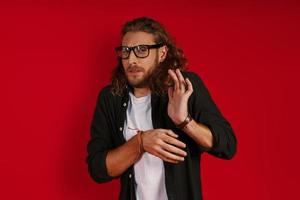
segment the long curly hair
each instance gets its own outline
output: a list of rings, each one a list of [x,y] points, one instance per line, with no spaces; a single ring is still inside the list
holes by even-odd
[[[168,88],[172,83],[168,75],[168,69],[174,69],[178,68],[182,71],[186,71],[187,61],[184,55],[182,50],[176,46],[174,41],[169,34],[162,25],[158,22],[150,18],[146,17],[140,17],[127,22],[123,25],[121,33],[121,38],[128,32],[134,32],[141,31],[153,34],[155,39],[155,43],[162,43],[167,46],[168,50],[167,55],[163,62],[162,62],[156,66],[149,78],[149,87],[152,93],[162,94],[166,92]],[[121,58],[118,58],[118,63],[113,71],[111,81],[111,92],[115,95],[122,95],[124,90],[128,85]]]

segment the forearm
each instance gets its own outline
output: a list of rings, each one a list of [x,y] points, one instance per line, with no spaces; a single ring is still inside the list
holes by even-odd
[[[120,146],[115,149],[109,151],[106,158],[106,163],[107,171],[110,176],[115,177],[120,175],[125,171],[139,158],[141,153],[139,149],[140,148],[140,144],[138,139],[138,135],[136,135],[129,140],[124,144]]]
[[[203,124],[197,122],[193,120],[189,122],[182,130],[188,135],[199,145],[207,149],[208,151],[213,145],[213,137],[211,132],[209,128]]]

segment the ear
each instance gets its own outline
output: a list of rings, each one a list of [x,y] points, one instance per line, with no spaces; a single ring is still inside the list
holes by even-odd
[[[164,61],[167,55],[168,49],[169,48],[165,45],[159,48],[159,61],[160,63]]]

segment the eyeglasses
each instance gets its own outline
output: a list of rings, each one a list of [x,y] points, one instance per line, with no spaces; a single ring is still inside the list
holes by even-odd
[[[131,51],[133,50],[134,53],[136,57],[141,58],[146,58],[149,54],[149,49],[158,48],[163,46],[163,43],[158,43],[160,44],[148,45],[139,45],[131,47],[125,46],[120,46],[115,48],[115,50],[117,54],[117,56],[123,59],[128,59]]]

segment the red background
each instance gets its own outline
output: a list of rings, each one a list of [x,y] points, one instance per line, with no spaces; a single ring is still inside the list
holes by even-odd
[[[209,1],[205,2],[191,1],[130,1],[112,0],[104,2],[92,1],[66,1],[10,1],[0,3],[0,89],[1,93],[0,104],[1,117],[0,122],[0,199],[35,199],[76,200],[117,199],[119,188],[118,180],[105,184],[98,184],[92,181],[88,174],[85,162],[87,142],[89,138],[89,129],[98,91],[109,82],[111,69],[117,64],[113,49],[119,42],[119,33],[121,25],[127,20],[143,15],[149,16],[161,21],[175,38],[179,46],[184,49],[189,62],[189,68],[201,76],[222,112],[231,123],[238,139],[238,152],[232,161],[221,160],[208,155],[204,156],[202,166],[203,193],[206,200],[224,199],[237,200],[264,200],[299,199],[299,188],[300,168],[298,144],[300,139],[299,124],[299,66],[300,5],[294,1],[273,1],[268,2],[256,1]]]

